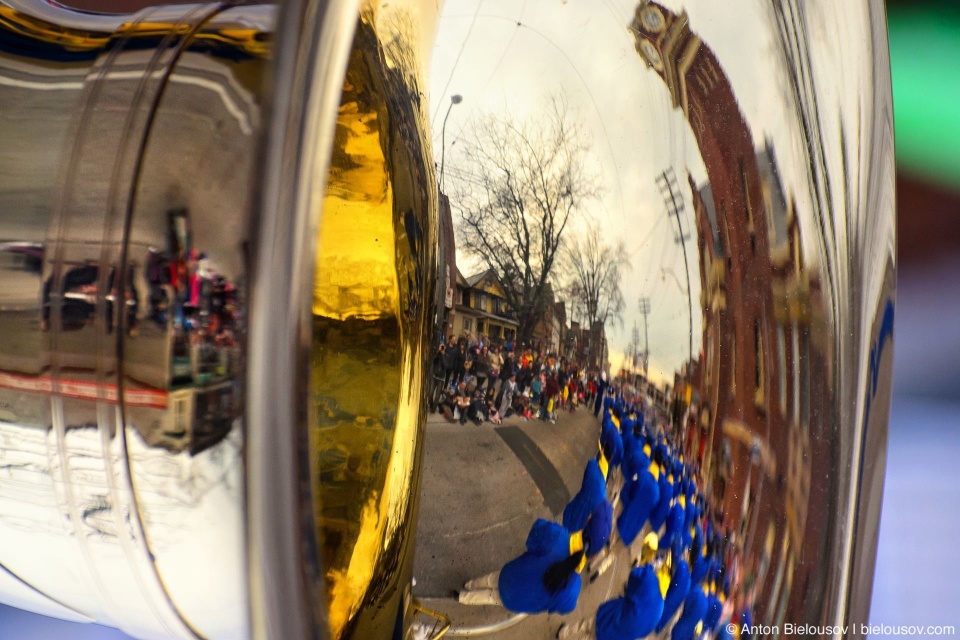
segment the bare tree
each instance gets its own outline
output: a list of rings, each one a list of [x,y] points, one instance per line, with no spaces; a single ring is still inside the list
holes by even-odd
[[[463,141],[467,162],[448,172],[454,186],[455,204],[462,214],[458,246],[494,271],[503,285],[507,302],[518,317],[518,341],[528,341],[544,312],[548,289],[571,217],[599,194],[598,179],[585,168],[585,160],[590,147],[588,139],[563,98],[553,98],[526,120],[520,121],[511,116],[486,115],[472,122]]]
[[[622,239],[612,246],[603,241],[598,225],[590,225],[584,233],[574,235],[567,243],[563,256],[563,265],[568,275],[567,293],[573,316],[581,318],[590,332],[590,367],[600,366],[598,348],[601,330],[609,323],[620,324],[625,306],[621,285],[623,273],[630,266]]]

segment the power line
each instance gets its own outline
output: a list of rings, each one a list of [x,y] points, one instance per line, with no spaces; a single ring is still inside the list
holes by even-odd
[[[455,73],[466,45],[469,40],[484,0],[479,0],[472,20],[469,26],[468,31],[462,42],[453,66],[440,96],[445,96]],[[437,108],[431,120],[431,129],[433,129],[442,104],[438,99]]]

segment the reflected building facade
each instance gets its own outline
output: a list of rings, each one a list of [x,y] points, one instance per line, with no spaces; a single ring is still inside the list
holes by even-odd
[[[703,321],[702,353],[692,376],[698,398],[682,432],[688,454],[696,458],[714,503],[713,516],[735,542],[742,557],[739,592],[758,617],[780,624],[795,581],[804,585],[819,550],[807,542],[823,539],[806,533],[807,509],[824,509],[823,486],[811,487],[811,477],[828,478],[831,458],[829,417],[816,409],[833,403],[829,345],[813,336],[824,335],[825,314],[818,273],[806,265],[793,195],[785,193],[770,140],[758,149],[732,87],[716,55],[696,33],[685,12],[678,15],[656,3],[642,3],[632,26],[640,55],[667,85],[673,106],[688,120],[706,169],[708,181],[699,185],[687,174],[694,207]]]

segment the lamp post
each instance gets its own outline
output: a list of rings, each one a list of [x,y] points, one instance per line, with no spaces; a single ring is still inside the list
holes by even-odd
[[[440,188],[443,192],[444,184],[445,145],[445,131],[448,119],[453,106],[459,104],[462,100],[462,96],[458,94],[451,95],[451,103],[448,108],[443,122],[441,136],[441,154],[440,177]]]

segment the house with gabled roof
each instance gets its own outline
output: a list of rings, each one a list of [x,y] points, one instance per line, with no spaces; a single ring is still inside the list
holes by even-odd
[[[515,338],[518,324],[514,314],[507,303],[503,288],[493,269],[489,269],[465,278],[458,268],[456,282],[456,315],[453,325],[456,336],[484,337],[485,341],[494,343],[511,341]]]

